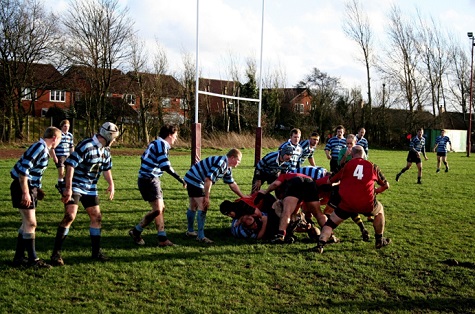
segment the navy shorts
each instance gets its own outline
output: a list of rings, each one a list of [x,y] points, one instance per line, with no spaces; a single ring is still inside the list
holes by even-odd
[[[153,202],[158,199],[163,199],[163,192],[161,188],[161,183],[159,178],[139,178],[138,181],[138,187],[143,199],[149,202]]]
[[[187,183],[187,188],[188,196],[192,198],[202,197],[206,196],[205,195],[204,189],[197,187],[191,184]]]
[[[447,152],[437,152],[437,156],[443,157],[447,156]]]
[[[299,199],[299,201],[310,202],[314,202],[319,201],[318,189],[315,182],[311,178],[301,177],[294,177],[286,182],[287,185],[284,193],[284,197],[290,196],[295,197]]]
[[[67,157],[68,156],[57,156],[58,162],[54,165],[56,165],[56,168],[64,168],[65,166],[64,162],[66,161]]]
[[[22,191],[19,179],[14,179],[10,186],[11,194],[12,204],[14,208],[23,209],[35,209],[37,205],[37,188],[35,187],[28,186],[31,200],[32,201],[30,206],[26,208],[22,204],[21,206],[22,195]]]
[[[422,161],[420,157],[418,157],[417,153],[415,151],[411,150],[408,154],[407,158],[407,162],[416,163],[416,164],[420,164]]]
[[[78,205],[80,201],[84,208],[87,208],[96,206],[100,205],[99,199],[97,195],[84,195],[77,193],[73,192],[72,199],[65,205],[72,205],[70,204]]]

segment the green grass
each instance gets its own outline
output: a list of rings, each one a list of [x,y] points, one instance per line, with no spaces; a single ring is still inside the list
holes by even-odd
[[[315,245],[305,241],[306,235],[298,235],[302,241],[285,246],[231,239],[228,232],[230,220],[219,213],[219,202],[236,197],[222,181],[212,187],[211,208],[207,220],[206,235],[217,243],[209,248],[185,237],[186,223],[187,193],[178,182],[166,174],[162,178],[166,207],[165,219],[169,238],[180,246],[163,248],[156,247],[156,233],[151,225],[144,233],[145,247],[136,247],[126,233],[149,209],[135,186],[140,157],[116,157],[112,149],[114,165],[113,171],[116,187],[116,198],[111,202],[106,200],[104,179],[100,180],[103,220],[103,248],[112,261],[103,264],[90,261],[89,219],[82,207],[64,245],[63,256],[66,266],[47,270],[18,269],[10,267],[21,219],[18,211],[12,208],[9,194],[10,170],[16,160],[0,160],[0,262],[0,313],[106,313],[110,312],[223,313],[462,313],[475,312],[475,248],[473,219],[475,211],[472,195],[475,188],[475,156],[468,158],[462,153],[449,153],[450,173],[435,173],[436,154],[429,153],[429,161],[424,162],[423,185],[416,185],[417,172],[415,166],[401,177],[400,183],[394,181],[395,175],[405,164],[406,152],[370,150],[370,159],[381,167],[392,187],[380,196],[387,215],[386,235],[394,241],[392,245],[376,251],[373,244],[361,241],[358,228],[349,220],[335,230],[342,243],[327,246],[321,256],[305,250]],[[63,215],[63,207],[54,188],[56,169],[50,165],[43,182],[47,197],[38,205],[37,251],[40,258],[49,259],[57,226]],[[244,150],[243,164],[234,171],[235,178],[244,192],[250,192],[254,151]],[[190,158],[188,153],[171,151],[171,161],[176,171],[183,176],[189,166]],[[317,164],[329,167],[321,149],[316,156]],[[226,153],[221,151],[204,150],[203,157]],[[458,266],[450,266],[445,262],[452,259],[458,260]],[[371,223],[365,222],[373,235]]]

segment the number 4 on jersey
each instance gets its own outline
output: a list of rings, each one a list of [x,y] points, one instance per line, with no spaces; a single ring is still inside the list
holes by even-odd
[[[363,166],[361,165],[357,165],[353,173],[353,176],[357,178],[358,180],[362,180],[363,176]]]

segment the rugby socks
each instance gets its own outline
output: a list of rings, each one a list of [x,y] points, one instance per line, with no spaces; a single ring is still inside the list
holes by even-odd
[[[206,212],[204,211],[198,210],[197,224],[198,226],[198,239],[202,239],[205,238],[204,232],[204,228],[206,219]]]
[[[192,211],[192,210],[188,208],[187,213],[187,224],[188,222],[187,231],[190,232],[194,232],[194,224],[196,213],[196,211]]]
[[[142,233],[144,229],[142,228],[144,227],[141,227],[140,223],[136,225],[133,231],[135,235]]]
[[[33,262],[38,259],[35,248],[35,233],[23,233],[23,242],[27,252],[28,252],[28,258],[29,262]]]
[[[59,227],[58,227],[55,239],[53,253],[52,255],[54,255],[59,252],[61,251],[63,243],[69,232],[69,228]]]
[[[168,240],[166,233],[166,231],[159,231],[157,235],[158,237],[158,241],[160,242],[164,242]]]
[[[25,247],[23,239],[23,230],[19,229],[18,232],[16,249],[15,253],[14,260],[20,260],[24,258],[25,256]]]
[[[98,256],[100,251],[101,233],[101,229],[99,228],[94,228],[90,227],[89,229],[90,233],[92,250],[92,255],[93,257],[97,257]]]
[[[360,229],[360,231],[364,231],[365,229],[365,227],[363,221],[361,219],[360,215],[356,215],[358,216],[352,218],[353,221],[357,224]]]
[[[421,183],[421,177],[418,177],[418,179],[417,183]]]

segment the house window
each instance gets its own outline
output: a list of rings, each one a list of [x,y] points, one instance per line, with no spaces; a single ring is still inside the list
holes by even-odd
[[[189,109],[185,99],[179,99],[180,109],[184,110],[188,110]]]
[[[57,90],[51,90],[50,93],[50,101],[53,102],[65,102],[65,91]]]
[[[162,101],[162,108],[170,108],[171,106],[171,99],[169,98],[163,98]]]
[[[32,100],[33,98],[33,91],[29,88],[22,88],[21,96],[21,100]]]
[[[125,102],[129,105],[135,105],[136,101],[135,95],[131,94],[126,94],[124,97]]]
[[[304,104],[295,104],[295,112],[300,113],[304,113]]]

